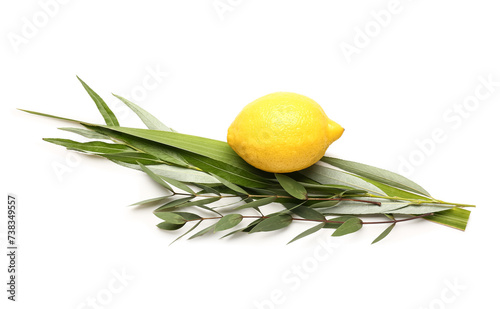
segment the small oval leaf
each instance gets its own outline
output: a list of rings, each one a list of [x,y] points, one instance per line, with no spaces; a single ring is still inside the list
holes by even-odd
[[[158,212],[154,213],[156,216],[168,223],[175,224],[183,224],[187,221],[180,215],[175,213],[169,212]]]
[[[292,196],[298,199],[303,200],[307,199],[307,191],[304,186],[295,180],[283,174],[280,174],[276,173],[275,176],[278,181],[283,188],[288,193]]]
[[[266,218],[259,223],[253,228],[250,231],[250,233],[259,232],[271,231],[280,229],[285,227],[289,225],[292,221],[293,220],[291,216],[287,214],[283,214],[281,215],[280,215],[273,216]]]
[[[202,218],[198,215],[194,213],[186,212],[172,212],[181,216],[187,221],[200,220],[200,222]]]
[[[354,217],[349,219],[339,226],[331,236],[341,236],[355,232],[362,228],[362,221],[358,218]]]
[[[242,221],[243,217],[242,215],[238,214],[230,214],[223,216],[216,224],[214,229],[214,233],[215,232],[224,230],[229,229],[237,225]]]
[[[344,222],[352,218],[357,218],[354,216],[339,216],[337,217],[328,219],[329,222],[326,222],[324,228],[332,228],[336,229],[341,226]],[[338,223],[339,222],[341,223]]]
[[[169,223],[164,221],[158,224],[157,225],[158,228],[165,230],[176,230],[184,226],[185,223],[179,224],[175,224]]]

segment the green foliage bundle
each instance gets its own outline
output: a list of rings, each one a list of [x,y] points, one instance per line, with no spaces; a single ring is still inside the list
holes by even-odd
[[[325,156],[315,165],[297,172],[285,174],[272,174],[257,169],[245,162],[224,142],[206,138],[178,133],[162,123],[155,117],[125,98],[114,95],[140,117],[148,129],[122,127],[106,103],[89,86],[79,79],[82,84],[97,106],[107,125],[100,125],[32,111],[22,110],[29,113],[69,121],[84,127],[65,127],[60,129],[81,135],[91,140],[87,142],[77,142],[69,139],[47,138],[43,140],[80,152],[105,158],[123,166],[143,171],[166,190],[166,195],[132,204],[156,206],[154,214],[162,220],[157,227],[166,230],[177,230],[189,224],[189,229],[174,241],[196,230],[203,221],[210,221],[210,225],[193,233],[189,239],[216,232],[226,231],[225,237],[238,233],[250,233],[274,231],[284,228],[296,221],[308,221],[312,226],[289,241],[292,242],[323,229],[334,229],[332,236],[340,236],[353,233],[370,224],[388,224],[388,226],[372,243],[380,241],[390,233],[397,223],[417,219],[424,219],[465,231],[470,213],[465,207],[474,207],[473,205],[450,203],[435,199],[423,188],[409,179],[389,171],[364,164]],[[279,211],[269,212],[270,204],[283,206]],[[361,219],[369,216],[370,221]]]

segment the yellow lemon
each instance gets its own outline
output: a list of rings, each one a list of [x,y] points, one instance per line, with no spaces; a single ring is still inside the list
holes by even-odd
[[[344,131],[342,127],[328,118],[320,105],[308,97],[294,93],[286,92],[276,92],[257,99],[243,108],[228,129],[227,141],[233,150],[247,162],[253,166],[268,172],[281,173],[287,173],[307,168],[321,159],[329,145],[340,137]]]

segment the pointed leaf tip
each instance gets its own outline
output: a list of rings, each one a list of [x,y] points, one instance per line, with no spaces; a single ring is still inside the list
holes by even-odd
[[[346,171],[372,180],[377,181],[390,186],[410,191],[422,195],[430,197],[430,195],[424,188],[407,178],[391,171],[360,163],[331,157],[323,157],[321,160],[331,165]]]
[[[161,185],[168,190],[173,193],[174,193],[174,191],[163,179],[148,168],[140,162],[136,161],[138,162],[136,162],[145,173],[156,182]]]
[[[81,79],[77,76],[76,75],[77,78],[95,103],[99,111],[103,117],[107,125],[112,126],[119,126],[119,123],[115,115],[101,97],[95,92]]]
[[[380,241],[386,237],[392,230],[396,224],[397,223],[393,223],[383,231],[371,244],[374,244]]]
[[[149,129],[156,130],[160,130],[164,131],[175,132],[174,130],[168,127],[151,114],[145,110],[141,107],[127,99],[116,94],[112,93],[112,95],[116,97],[133,111],[142,121]]]
[[[289,244],[297,240],[314,233],[322,229],[325,225],[325,223],[323,222],[310,228],[301,233],[294,238],[286,244]]]

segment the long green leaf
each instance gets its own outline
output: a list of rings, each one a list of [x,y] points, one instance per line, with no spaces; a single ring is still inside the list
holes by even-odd
[[[195,170],[178,167],[175,166],[161,165],[148,166],[152,171],[161,176],[167,177],[179,181],[192,183],[213,184],[221,183],[212,176],[204,172]]]
[[[17,109],[19,110],[28,113],[40,116],[56,119],[72,122],[77,123],[82,123],[82,121],[76,120],[69,118],[62,117],[44,113],[33,111],[22,109]]]
[[[358,177],[374,185],[383,191],[387,196],[405,198],[410,199],[414,199],[426,201],[432,201],[432,199],[426,196],[420,195],[407,191],[387,185],[372,179],[367,178],[360,176]]]
[[[408,214],[419,215],[429,213],[435,213],[447,210],[454,208],[453,206],[444,206],[439,204],[435,204],[436,206],[431,205],[427,205],[421,204],[423,205],[411,205],[390,211],[390,213],[395,214]]]
[[[156,211],[153,212],[167,211],[171,211],[177,208],[177,206],[182,205],[188,202],[195,197],[193,196],[189,196],[191,197],[186,197],[173,200],[166,203],[154,210]]]
[[[202,220],[199,221],[194,224],[189,230],[182,234],[169,244],[170,245],[171,245],[178,240],[188,234],[201,224]]]
[[[168,183],[184,191],[193,194],[191,195],[195,195],[195,192],[188,186],[182,182],[165,176],[158,175],[159,177]]]
[[[204,185],[200,183],[196,183],[196,187],[199,187],[201,190],[196,193],[200,194],[205,193],[210,193],[215,194],[219,196],[221,196],[221,193],[217,190],[214,188],[210,186]]]
[[[137,202],[130,205],[128,206],[134,206],[147,204],[160,202],[165,200],[172,196],[170,195],[166,196],[162,196],[154,198],[152,198]]]
[[[341,169],[385,184],[402,189],[431,197],[430,195],[424,188],[407,178],[396,173],[383,169],[352,161],[329,157],[324,157],[320,160]]]
[[[139,164],[140,166],[143,171],[151,178],[156,182],[165,188],[172,192],[174,192],[174,190],[160,177],[153,172],[148,168],[142,164],[140,162]]]
[[[165,125],[161,122],[155,117],[141,107],[135,104],[127,99],[115,94],[112,94],[130,108],[143,122],[149,129],[155,130],[159,130],[173,132],[175,131]]]
[[[230,189],[236,192],[247,195],[249,193],[244,190],[244,189],[233,183],[217,175],[212,173],[211,175],[221,182],[224,185]]]
[[[109,139],[109,137],[105,135],[89,130],[80,128],[70,127],[61,127],[57,129],[61,130],[66,131],[81,135],[81,136],[92,139]]]
[[[378,242],[385,238],[392,230],[395,227],[396,223],[393,223],[383,231],[372,243],[373,244],[377,243]]]
[[[375,214],[392,213],[396,210],[404,207],[410,204],[407,202],[382,202],[380,206],[365,203],[349,201],[341,201],[338,205],[328,210],[329,213],[340,215],[348,215],[371,214]],[[364,198],[367,200],[373,200],[371,199]]]
[[[216,223],[213,224],[201,230],[195,234],[188,238],[189,240],[194,238],[202,236],[210,232],[213,232],[215,227]]]
[[[310,228],[301,233],[287,243],[288,244],[289,244],[297,240],[309,235],[318,231],[322,229],[325,225],[325,223],[323,222]]]
[[[190,201],[186,201],[182,203],[164,205],[155,210],[155,212],[162,212],[169,211],[180,208],[190,207],[197,206],[195,207],[203,206],[217,201],[222,197],[209,197],[211,198],[206,198]],[[213,211],[212,209],[209,210]]]
[[[330,195],[337,195],[345,191],[350,189],[349,187],[336,185],[320,184],[312,184],[308,183],[300,182],[306,189],[308,192],[313,193],[319,193],[321,194],[326,193]]]
[[[316,164],[306,169],[299,171],[304,175],[318,182],[323,184],[327,184],[340,185],[349,187],[353,189],[357,189],[362,190],[380,195],[386,195],[384,192],[374,185],[360,178],[348,173],[338,170],[322,166],[316,163]]]
[[[68,139],[52,138],[43,138],[43,140],[58,145],[63,146],[69,149],[76,150],[93,153],[118,153],[126,151],[133,151],[133,149],[125,145],[119,144],[113,144],[99,141],[85,142],[84,143],[73,141]]]
[[[77,76],[78,79],[81,83],[87,92],[95,103],[99,111],[103,117],[105,121],[108,126],[119,126],[119,123],[115,115],[101,97],[96,93],[82,80]]]
[[[132,151],[128,151],[130,152],[126,152],[108,153],[107,154],[99,153],[98,155],[113,161],[119,161],[125,163],[131,164],[135,164],[139,162],[144,165],[148,166],[149,165],[157,165],[164,164],[164,162],[153,156],[149,154],[138,152]]]

